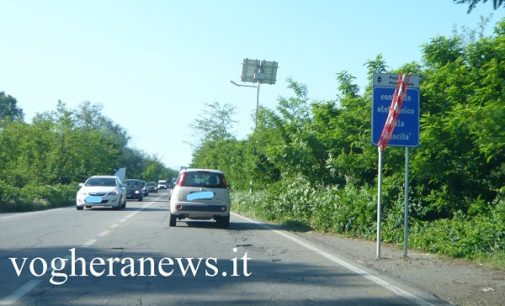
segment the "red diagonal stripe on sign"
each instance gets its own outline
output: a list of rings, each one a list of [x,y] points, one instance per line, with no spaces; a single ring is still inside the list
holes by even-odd
[[[410,79],[410,75],[400,74],[395,89],[387,118],[379,140],[378,145],[381,150],[385,150],[390,140],[396,126],[397,121],[401,110],[408,87]]]

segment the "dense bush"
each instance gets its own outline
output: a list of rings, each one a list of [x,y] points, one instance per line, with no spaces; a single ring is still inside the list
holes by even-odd
[[[366,63],[369,80],[375,72],[409,73],[420,76],[421,110],[420,146],[410,151],[410,172],[409,211],[411,230],[411,245],[426,250],[461,257],[475,257],[481,254],[503,254],[505,219],[503,201],[505,172],[505,18],[496,24],[493,36],[455,35],[451,37],[435,37],[422,47],[423,63],[410,62],[395,70],[389,70],[381,54]],[[344,233],[348,235],[375,238],[376,228],[377,149],[370,143],[372,86],[368,86],[361,92],[350,72],[337,72],[337,98],[324,101],[309,101],[306,85],[288,79],[288,86],[293,92],[292,97],[281,97],[274,109],[260,108],[257,127],[246,140],[239,142],[232,152],[241,152],[239,165],[242,175],[232,175],[231,183],[239,188],[251,180],[255,191],[252,195],[235,192],[235,209],[283,223],[294,220],[317,230]],[[384,153],[382,225],[384,241],[395,243],[403,241],[404,171],[403,165],[404,151],[400,148],[388,148]],[[194,165],[199,166],[201,157],[213,156],[205,166],[222,165],[226,173],[229,157],[226,151],[215,149],[211,142],[194,151]]]
[[[67,206],[75,203],[75,197],[77,189],[77,184],[69,184],[65,185],[61,184],[53,185],[27,185],[21,188],[14,187],[0,183],[0,204],[0,212],[28,211]]]
[[[375,238],[376,230],[376,211],[375,190],[368,188],[359,188],[349,185],[340,189],[332,187],[318,188],[310,187],[308,183],[302,179],[298,179],[291,182],[289,187],[296,188],[296,193],[291,189],[275,188],[275,195],[264,192],[249,193],[245,192],[232,192],[233,211],[279,223],[286,223],[293,220],[306,225],[314,230],[341,233],[351,236],[365,237],[371,239]],[[473,258],[484,253],[488,254],[505,252],[505,202],[502,198],[494,204],[487,213],[472,217],[468,217],[460,213],[449,219],[441,219],[434,221],[412,221],[409,238],[411,247],[455,257]],[[383,226],[383,241],[393,243],[403,243],[403,201],[398,201],[394,207],[385,207]]]

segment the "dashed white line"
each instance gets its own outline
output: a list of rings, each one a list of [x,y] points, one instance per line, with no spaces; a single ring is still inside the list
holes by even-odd
[[[0,301],[0,305],[11,305],[15,303],[26,294],[39,284],[42,281],[37,279],[38,280],[31,280],[20,287],[11,294]]]
[[[101,233],[97,235],[100,237],[103,237],[111,233],[111,232],[110,230],[106,230]]]
[[[81,243],[81,247],[89,247],[94,244],[97,240],[98,239],[91,239],[87,241],[82,244]]]
[[[15,303],[34,288],[42,281],[37,279],[35,280],[31,280],[26,283],[20,287],[8,296],[1,300],[0,301],[0,305],[11,305]],[[118,222],[124,222],[139,212],[143,210],[153,204],[157,200],[162,197],[160,196],[148,204],[144,206],[139,210],[129,215],[123,219]],[[90,239],[79,246],[82,247],[88,247],[94,244],[98,239]],[[107,230],[97,235],[102,237],[110,233],[110,230]],[[6,219],[15,218],[22,215],[15,215],[1,218],[2,219]],[[108,228],[112,229],[120,225],[118,224],[114,224]],[[44,211],[36,213],[54,212],[56,209],[52,210]],[[70,259],[70,255],[67,255],[63,258]],[[68,209],[66,208],[61,208],[57,210],[64,209]]]

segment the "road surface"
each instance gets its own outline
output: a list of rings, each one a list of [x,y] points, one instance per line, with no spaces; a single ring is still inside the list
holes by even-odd
[[[270,225],[266,225],[232,214],[230,229],[217,228],[212,221],[178,221],[177,227],[169,227],[168,193],[165,191],[146,197],[143,202],[128,201],[126,210],[116,211],[108,208],[77,211],[73,206],[39,212],[0,214],[0,305],[240,305],[443,305],[444,303],[430,295],[416,292],[387,280],[376,273],[366,271],[330,252],[297,236]]]

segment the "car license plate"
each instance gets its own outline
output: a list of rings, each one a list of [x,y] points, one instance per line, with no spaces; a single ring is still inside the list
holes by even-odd
[[[85,199],[86,202],[92,204],[98,204],[102,202],[102,197],[98,196],[87,196]]]

